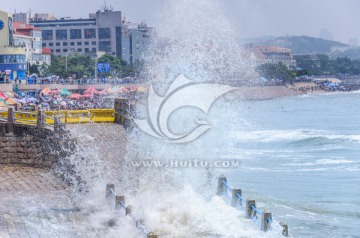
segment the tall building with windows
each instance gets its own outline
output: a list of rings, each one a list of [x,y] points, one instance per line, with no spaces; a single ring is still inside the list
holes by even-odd
[[[155,32],[154,28],[148,26],[144,23],[139,24],[135,24],[127,22],[124,22],[122,33],[122,56],[121,54],[122,59],[128,62],[134,63],[141,60],[141,58],[145,55],[150,43],[152,37]]]
[[[139,25],[136,29],[129,29],[122,20],[122,15],[121,11],[113,11],[112,8],[105,7],[95,13],[90,13],[88,19],[74,19],[62,18],[58,20],[45,20],[37,18],[32,18],[30,24],[42,30],[42,47],[47,47],[51,49],[52,54],[65,56],[70,52],[76,52],[86,54],[92,56],[96,56],[96,52],[101,51],[115,56],[119,56],[128,63],[131,64],[140,59],[141,54],[145,51],[145,41],[148,41],[148,34],[144,32],[152,28]],[[134,41],[132,36],[134,34]]]
[[[29,23],[30,13],[31,12],[25,12],[27,13],[21,12],[17,13],[16,11],[13,15],[13,18],[14,22],[21,22],[27,24]]]
[[[0,72],[9,72],[11,79],[21,78],[25,78],[26,74],[27,66],[25,56],[25,47],[19,47],[14,45],[14,36],[13,21],[12,14],[5,12],[0,10]]]
[[[40,20],[34,19],[30,24],[42,30],[42,47],[49,47],[54,55],[65,55],[69,52],[77,52],[96,56],[95,55],[97,51],[104,51],[109,54],[114,55],[120,55],[121,45],[121,31],[122,27],[121,16],[121,11],[113,11],[108,10],[104,11],[99,11],[94,14],[90,14],[90,18],[86,19],[68,19],[62,18],[59,20]]]

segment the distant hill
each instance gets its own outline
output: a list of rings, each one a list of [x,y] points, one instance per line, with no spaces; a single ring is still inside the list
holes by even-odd
[[[293,54],[317,54],[322,53],[327,54],[331,52],[329,47],[336,46],[347,46],[346,44],[339,42],[327,40],[322,39],[308,36],[291,36],[273,37],[265,36],[267,37],[254,38],[246,40],[246,43],[253,43],[257,45],[275,45],[285,47],[291,49]]]

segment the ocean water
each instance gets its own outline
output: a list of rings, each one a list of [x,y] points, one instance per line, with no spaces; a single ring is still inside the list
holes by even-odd
[[[241,167],[233,169],[216,169],[215,174],[225,174],[230,184],[242,189],[245,197],[250,197],[256,200],[260,210],[267,209],[271,211],[275,220],[289,224],[289,234],[295,237],[360,237],[360,131],[360,92],[345,93],[323,94],[278,98],[272,100],[239,102],[232,100],[214,108],[213,113],[217,115],[213,118],[214,128],[206,137],[221,136],[217,140],[217,145],[213,150],[217,157],[226,160],[236,159],[241,161]]]

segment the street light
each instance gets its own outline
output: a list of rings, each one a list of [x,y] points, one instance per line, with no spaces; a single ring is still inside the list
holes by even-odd
[[[65,61],[66,65],[66,73],[68,71],[68,67],[67,60],[68,53],[72,52],[74,52],[74,50],[70,50],[71,51],[67,52],[66,51],[65,58],[66,63]]]

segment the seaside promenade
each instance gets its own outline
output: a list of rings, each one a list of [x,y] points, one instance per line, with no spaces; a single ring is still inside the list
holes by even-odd
[[[33,238],[50,237],[54,238],[83,237],[103,237],[109,232],[109,228],[106,224],[107,219],[111,218],[106,217],[94,224],[94,208],[79,204],[79,196],[74,192],[70,186],[54,173],[53,169],[46,168],[28,167],[17,165],[6,165],[4,164],[0,166],[0,238]],[[69,130],[73,139],[79,140],[84,150],[92,150],[92,155],[96,155],[104,160],[111,158],[119,158],[123,152],[126,144],[126,133],[122,126],[117,124],[85,124],[80,125],[67,125],[67,130]]]

